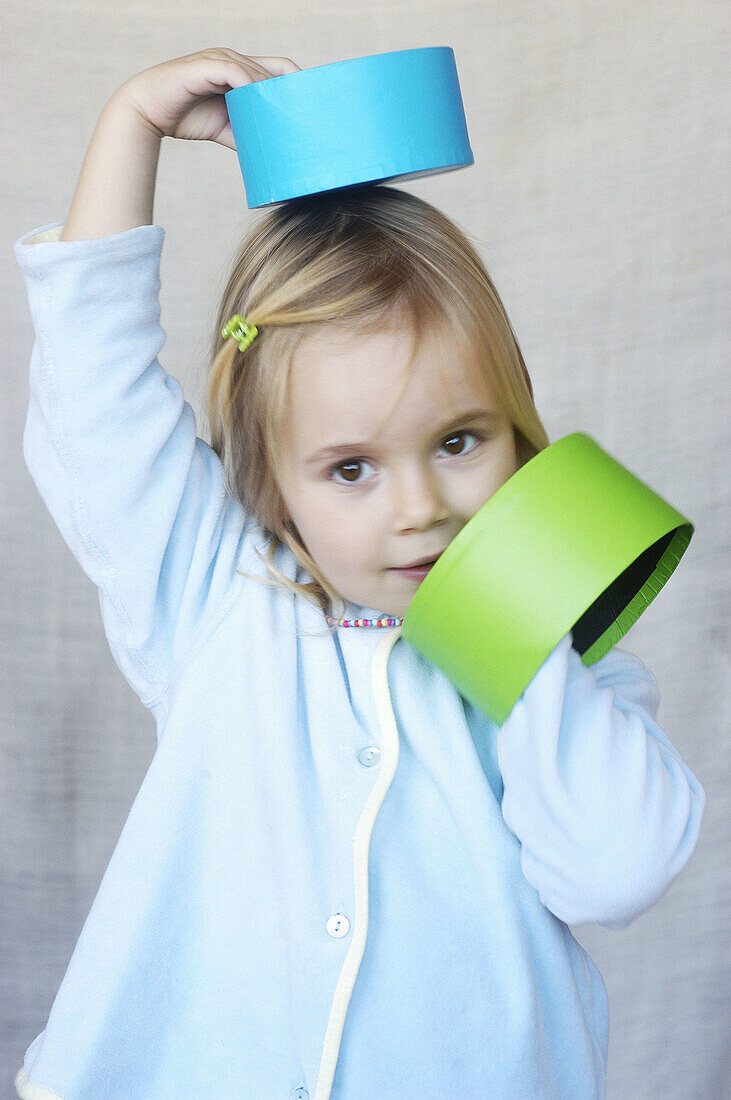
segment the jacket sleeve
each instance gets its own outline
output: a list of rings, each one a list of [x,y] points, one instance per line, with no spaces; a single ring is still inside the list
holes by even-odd
[[[659,899],[689,859],[697,840],[705,804],[704,790],[655,721],[660,696],[654,676],[637,657],[616,648],[591,667],[584,666],[568,633],[544,662],[498,731],[497,754],[504,785],[502,811],[504,819],[521,844],[521,865],[524,876],[537,891],[544,906],[567,924],[595,922],[613,929],[622,929]]]
[[[160,325],[159,268],[164,232],[160,226],[142,226],[104,238],[60,242],[61,225],[53,224],[19,238],[14,251],[24,277],[36,336],[31,356],[28,410],[23,439],[23,455],[38,491],[72,553],[98,589],[104,627],[115,661],[147,707],[159,699],[174,669],[201,632],[208,630],[236,595],[242,579],[234,570],[257,562],[249,544],[253,527],[240,506],[226,491],[224,470],[216,453],[196,435],[195,416],[178,383],[157,362],[166,337]]]

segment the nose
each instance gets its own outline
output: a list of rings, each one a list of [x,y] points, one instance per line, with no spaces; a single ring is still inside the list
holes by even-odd
[[[394,474],[392,494],[395,525],[398,531],[426,530],[436,525],[447,521],[449,517],[449,509],[437,477],[433,470],[420,465],[410,465]]]

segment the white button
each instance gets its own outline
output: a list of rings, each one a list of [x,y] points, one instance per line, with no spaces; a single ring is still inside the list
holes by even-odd
[[[327,932],[334,938],[341,938],[348,934],[350,928],[350,924],[347,918],[340,913],[330,917],[327,923]]]
[[[360,750],[358,757],[360,763],[367,767],[373,766],[379,763],[381,759],[381,750],[376,746],[369,746]]]

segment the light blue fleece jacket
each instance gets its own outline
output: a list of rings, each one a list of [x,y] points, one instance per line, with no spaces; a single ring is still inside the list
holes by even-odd
[[[157,721],[157,746],[41,1034],[30,1045],[16,1083],[21,1097],[54,1095],[67,1100],[459,1100],[597,1100],[604,1096],[609,1007],[602,977],[566,925],[594,922],[620,930],[658,899],[687,862],[696,843],[705,802],[703,789],[655,721],[659,697],[656,680],[639,659],[617,648],[587,669],[566,636],[548,657],[500,728],[464,700],[446,677],[403,640],[398,629],[328,629],[323,616],[307,601],[241,575],[237,569],[266,578],[267,534],[226,491],[221,461],[201,438],[179,384],[157,362],[166,337],[159,323],[159,265],[164,230],[148,225],[102,239],[61,243],[57,222],[16,242],[35,329],[24,454],[32,479],[68,546],[98,590],[104,629],[119,669]],[[274,564],[293,581],[312,579],[281,545]],[[350,605],[350,616],[378,616],[383,610]]]

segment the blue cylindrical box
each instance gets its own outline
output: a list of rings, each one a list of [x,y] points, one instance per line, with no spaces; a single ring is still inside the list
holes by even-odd
[[[347,60],[266,79],[231,90],[225,96],[249,208],[264,206],[295,197],[362,183],[415,177],[458,169],[473,163],[453,49],[449,47],[426,47]]]

